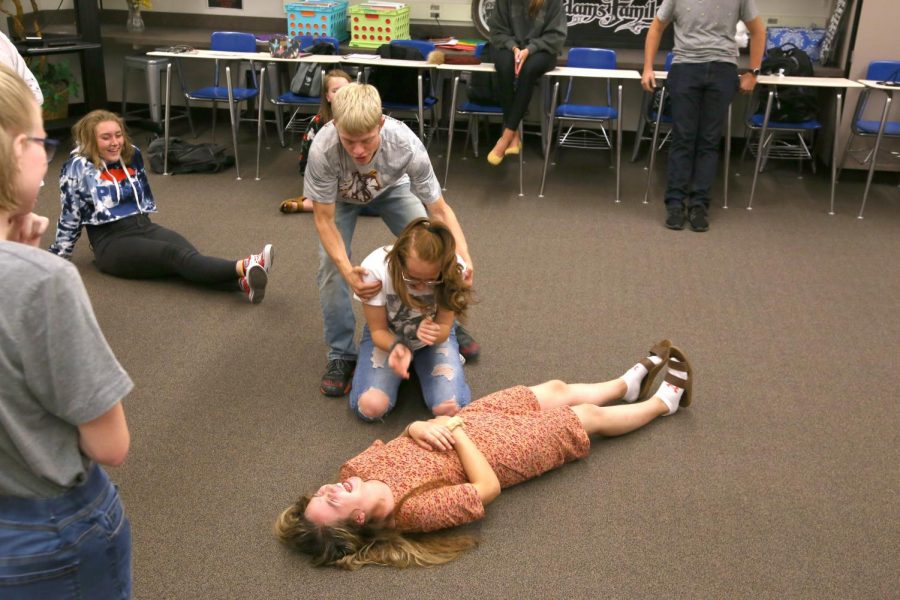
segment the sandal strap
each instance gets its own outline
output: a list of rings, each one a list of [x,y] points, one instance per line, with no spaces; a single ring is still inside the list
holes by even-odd
[[[683,389],[687,388],[687,379],[678,376],[669,371],[668,370],[664,378],[664,382],[672,384]],[[670,366],[671,369],[671,363]]]
[[[670,350],[670,346],[668,346],[658,343],[650,349],[649,354],[656,356],[662,359],[664,362],[668,360]],[[650,372],[657,366],[649,358],[645,357],[638,362]]]

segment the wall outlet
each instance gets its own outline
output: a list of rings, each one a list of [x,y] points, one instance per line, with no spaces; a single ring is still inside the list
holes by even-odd
[[[430,7],[430,18],[435,19],[440,19],[440,5],[438,4],[431,4]]]
[[[777,25],[779,21],[778,18],[768,18],[767,21],[767,25]]]

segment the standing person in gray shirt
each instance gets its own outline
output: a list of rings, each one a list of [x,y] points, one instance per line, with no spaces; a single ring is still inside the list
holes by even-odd
[[[78,598],[128,599],[131,595],[131,529],[117,491],[99,464],[120,466],[128,452],[130,437],[121,400],[131,391],[133,383],[117,361],[100,330],[76,267],[38,247],[49,220],[32,213],[54,140],[47,140],[39,106],[23,80],[4,65],[0,65],[0,96],[5,104],[0,114],[0,274],[0,461],[0,595],[5,600],[43,598],[62,600]]]
[[[668,177],[665,198],[667,214],[665,226],[675,230],[683,230],[686,216],[692,231],[707,232],[710,189],[714,181],[725,115],[736,90],[749,95],[755,86],[765,47],[765,27],[753,0],[664,0],[647,34],[642,82],[643,89],[652,92],[656,84],[653,69],[653,60],[658,50],[662,33],[674,21],[675,33],[674,57],[667,81],[667,95],[671,98],[673,131],[668,167]],[[737,77],[738,48],[735,39],[735,29],[739,20],[745,23],[750,35],[750,70]]]
[[[380,96],[374,86],[354,83],[340,88],[332,103],[333,119],[318,132],[311,144],[304,181],[304,196],[313,200],[315,225],[321,242],[318,284],[323,315],[325,340],[328,345],[328,364],[319,389],[323,394],[336,397],[349,393],[358,355],[350,290],[364,302],[379,293],[382,283],[365,281],[366,269],[351,263],[351,243],[358,215],[366,206],[378,214],[396,236],[415,218],[428,217],[443,222],[452,232],[458,253],[467,266],[463,279],[471,286],[474,269],[464,234],[454,212],[443,197],[428,154],[421,141],[404,123],[383,115]],[[477,343],[457,325],[456,336],[461,354],[469,360],[478,353]]]

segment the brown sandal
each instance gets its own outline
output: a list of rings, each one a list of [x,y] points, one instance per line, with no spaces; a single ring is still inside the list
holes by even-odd
[[[283,201],[280,206],[280,211],[286,214],[290,214],[306,212],[312,212],[303,208],[303,202],[305,198],[304,196],[297,196],[299,197],[290,198]]]
[[[666,373],[664,381],[674,386],[680,387],[684,390],[678,407],[687,407],[691,404],[692,396],[692,391],[693,373],[691,364],[684,354],[679,348],[672,346],[670,350],[671,357],[679,361],[679,366],[674,365],[669,361],[669,367],[677,370],[686,372],[687,378],[683,378],[676,376],[670,372]]]
[[[671,341],[667,339],[663,339],[656,344],[650,349],[649,354],[659,357],[662,361],[657,365],[652,361],[645,357],[638,362],[648,370],[647,374],[641,384],[637,400],[643,400],[649,397],[651,388],[659,371],[667,364],[669,358],[671,346]]]

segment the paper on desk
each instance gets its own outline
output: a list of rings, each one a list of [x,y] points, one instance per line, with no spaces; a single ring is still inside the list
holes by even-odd
[[[379,59],[382,57],[377,54],[355,53],[351,53],[343,56],[344,58],[353,59]]]

